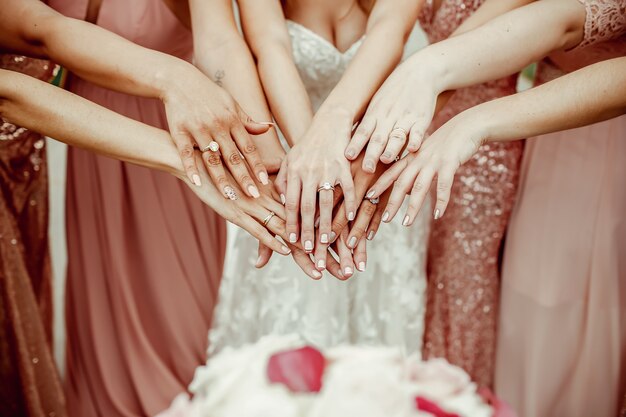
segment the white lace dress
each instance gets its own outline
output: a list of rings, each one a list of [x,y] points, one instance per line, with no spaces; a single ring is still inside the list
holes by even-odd
[[[320,281],[311,280],[300,270],[291,257],[274,255],[267,266],[259,270],[254,267],[257,256],[257,242],[243,230],[229,224],[226,262],[212,329],[209,336],[209,354],[213,354],[228,346],[236,346],[255,341],[264,335],[297,333],[309,342],[324,348],[343,343],[378,344],[399,346],[408,352],[419,352],[421,348],[424,318],[425,266],[426,243],[429,229],[430,204],[426,205],[410,229],[401,225],[402,216],[397,216],[391,224],[382,224],[374,241],[369,244],[367,268],[365,272],[358,272],[348,281],[340,281],[326,273]],[[326,40],[299,24],[288,22],[294,58],[314,108],[318,107],[337,83],[361,44],[362,38],[343,54]]]

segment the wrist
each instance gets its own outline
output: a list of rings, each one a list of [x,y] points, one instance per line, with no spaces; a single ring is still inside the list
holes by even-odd
[[[178,60],[175,64],[169,64],[161,67],[154,73],[153,84],[156,88],[158,97],[161,101],[166,102],[175,95],[179,94],[183,90],[182,85],[196,78],[198,71],[199,70],[186,61]]]
[[[437,51],[437,43],[419,51],[409,58],[406,62],[410,67],[410,71],[420,79],[423,84],[431,87],[437,95],[451,89],[452,84],[453,73],[448,62],[447,56]]]

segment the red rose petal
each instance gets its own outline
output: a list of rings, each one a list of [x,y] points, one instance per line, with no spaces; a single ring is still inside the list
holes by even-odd
[[[494,408],[494,412],[493,417],[517,417],[517,415],[513,409],[506,403],[498,398],[489,388],[483,387],[478,390],[479,395],[483,398],[483,400],[489,404]]]
[[[325,359],[322,353],[318,350],[309,346],[301,348],[277,353],[271,356],[268,363],[267,371],[267,375],[271,383],[279,383],[285,385],[291,392],[320,392],[322,385],[322,379],[325,367]]]
[[[431,414],[436,417],[460,417],[457,413],[450,413],[443,410],[435,403],[423,397],[419,396],[415,398],[416,410],[418,410],[427,412]]]

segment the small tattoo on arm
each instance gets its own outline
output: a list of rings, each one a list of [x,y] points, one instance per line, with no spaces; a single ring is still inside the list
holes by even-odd
[[[214,77],[214,81],[217,85],[221,87],[223,86],[223,82],[222,81],[225,76],[225,71],[223,70],[219,70],[215,72]]]

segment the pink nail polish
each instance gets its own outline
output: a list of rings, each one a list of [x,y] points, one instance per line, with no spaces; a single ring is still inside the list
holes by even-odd
[[[285,205],[286,201],[285,195],[284,194],[280,194],[281,203],[284,205]]]
[[[366,263],[364,262],[360,262],[358,265],[358,267],[359,271],[363,272],[364,271],[366,267]]]
[[[257,187],[253,185],[249,185],[247,189],[251,196],[255,198],[259,198],[261,196]]]
[[[198,174],[193,174],[192,178],[192,182],[197,186],[201,186],[201,182],[200,178]]]
[[[404,225],[402,226],[408,226],[409,224],[410,218],[407,214],[404,219],[402,224]]]
[[[269,184],[269,178],[266,172],[260,172],[259,175],[259,179],[263,185],[265,185]]]
[[[320,273],[318,270],[313,270],[312,273],[313,276],[318,279],[322,277],[321,271]]]
[[[434,219],[437,220],[441,217],[440,212],[439,208],[435,209],[434,215]]]

